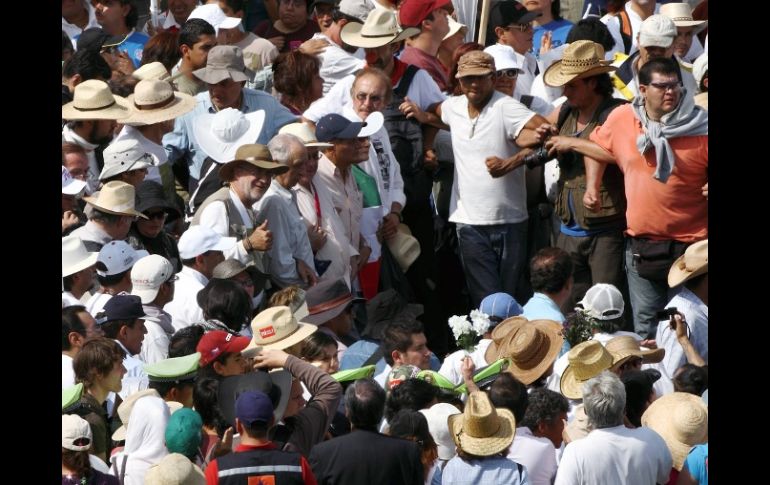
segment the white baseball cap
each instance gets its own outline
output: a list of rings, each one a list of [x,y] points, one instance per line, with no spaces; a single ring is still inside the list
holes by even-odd
[[[71,195],[78,195],[84,190],[87,185],[86,181],[79,180],[74,178],[66,167],[62,166],[62,181],[62,194]]]
[[[157,158],[143,149],[138,141],[134,139],[126,139],[116,141],[111,144],[103,151],[104,163],[103,169],[99,176],[99,180],[105,180],[116,175],[132,170],[136,170],[157,165]]]
[[[124,241],[118,240],[113,240],[103,246],[98,254],[97,263],[102,263],[107,270],[102,270],[100,265],[97,265],[96,273],[100,276],[109,276],[121,273],[128,270],[140,259],[150,254],[145,250],[135,250],[129,244]]]
[[[624,302],[622,294],[615,286],[610,284],[598,283],[591,287],[586,293],[582,300],[578,303],[585,311],[589,316],[599,320],[612,320],[623,315],[624,309]]]
[[[217,32],[221,29],[228,29],[237,28],[241,23],[241,18],[228,17],[222,9],[216,4],[205,4],[197,7],[192,11],[187,20],[194,19],[201,19],[206,21],[213,26]]]
[[[165,257],[155,254],[144,257],[135,263],[131,271],[132,290],[131,294],[140,297],[143,304],[150,304],[156,297],[161,285],[166,282],[174,276],[174,267]]]
[[[667,48],[671,46],[677,35],[677,29],[675,23],[670,18],[660,14],[656,14],[649,17],[642,22],[639,34],[638,45],[645,47],[658,47]]]
[[[178,247],[180,255],[182,259],[191,259],[208,251],[223,251],[232,248],[236,242],[236,238],[232,237],[224,237],[217,233],[212,228],[196,225],[191,227],[183,233],[178,242]]]
[[[62,447],[69,450],[76,451],[83,451],[91,448],[92,434],[89,423],[84,419],[77,415],[72,415],[66,414],[62,416]]]

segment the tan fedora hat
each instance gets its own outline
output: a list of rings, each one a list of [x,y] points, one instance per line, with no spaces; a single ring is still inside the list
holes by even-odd
[[[499,359],[499,350],[510,336],[518,332],[523,324],[528,322],[527,318],[519,315],[505,319],[494,328],[491,334],[492,341],[487,349],[485,353],[485,359],[489,364]]]
[[[193,75],[208,84],[216,84],[227,79],[231,79],[236,82],[248,81],[254,78],[255,73],[245,66],[242,50],[239,47],[231,45],[217,45],[210,50],[207,59],[206,67],[193,71]]]
[[[673,264],[668,275],[668,283],[671,288],[680,285],[693,278],[708,272],[708,239],[694,243],[686,249],[684,254],[677,259]]]
[[[194,109],[196,102],[195,98],[185,93],[175,92],[169,82],[156,79],[146,79],[138,82],[133,93],[126,98],[132,106],[135,112],[128,118],[120,122],[130,126],[144,126],[174,119]]]
[[[612,371],[615,371],[623,364],[633,357],[640,357],[645,364],[661,362],[665,354],[665,348],[645,350],[641,350],[638,342],[633,336],[627,335],[614,337],[607,342],[605,348],[612,355],[613,359]]]
[[[575,79],[579,79],[613,71],[618,68],[611,66],[609,61],[605,60],[604,48],[600,44],[586,40],[579,40],[570,44],[564,49],[562,59],[554,63],[544,72],[543,79],[546,85],[553,87],[560,87]]]
[[[509,358],[511,362],[507,370],[523,384],[528,385],[536,381],[549,369],[556,359],[563,344],[563,338],[561,334],[561,326],[558,322],[546,320],[534,320],[522,324],[518,331],[512,333],[503,342],[499,351],[499,358]]]
[[[92,196],[82,198],[96,209],[111,214],[130,216],[137,216],[147,220],[149,218],[135,209],[135,190],[133,186],[124,182],[118,181],[111,181],[104,185],[96,198]]]
[[[298,322],[289,307],[283,306],[275,306],[267,309],[258,314],[251,322],[253,338],[245,350],[261,347],[265,349],[276,349],[283,350],[303,340],[318,329],[315,325]]]
[[[402,29],[396,17],[396,12],[384,9],[374,9],[368,16],[363,24],[356,22],[350,22],[343,26],[340,35],[343,42],[352,46],[364,48],[376,48],[403,40],[419,34],[420,30],[413,27],[409,27]]]
[[[339,315],[350,305],[353,300],[353,296],[348,285],[343,278],[322,281],[305,291],[305,299],[308,312],[302,320],[305,323],[320,326]]]
[[[304,143],[305,147],[330,148],[334,145],[330,143],[319,142],[315,136],[314,129],[309,124],[298,122],[296,123],[292,123],[285,125],[279,130],[279,134],[290,134],[298,137]]]
[[[94,265],[97,261],[99,252],[89,252],[79,237],[75,235],[70,235],[62,238],[62,277],[68,276],[83,270]]]
[[[74,88],[74,100],[62,106],[62,118],[66,120],[120,120],[126,118],[132,114],[131,106],[126,99],[111,92],[108,84],[103,81],[94,79],[81,82]]]
[[[613,361],[612,356],[599,341],[593,340],[588,340],[577,345],[570,350],[568,354],[568,365],[564,371],[561,378],[560,387],[561,393],[566,397],[573,400],[582,399],[582,384],[588,380],[596,376],[603,371],[611,368]]]
[[[448,425],[452,433],[452,437],[457,447],[463,451],[476,456],[490,456],[504,451],[512,442],[515,435],[516,424],[515,419],[511,411],[501,408],[497,409],[491,403],[486,393],[479,391],[471,392],[462,414],[456,414],[448,416]]]
[[[666,443],[672,456],[674,469],[682,470],[685,459],[693,446],[704,443],[708,441],[708,408],[700,397],[692,394],[681,392],[674,392],[665,395],[654,401],[642,415],[641,424],[652,429],[660,435]]]
[[[154,61],[141,66],[132,73],[131,76],[140,81],[145,80],[163,80],[168,81],[171,77],[168,71],[162,63],[158,61]]]
[[[252,165],[269,171],[273,174],[282,174],[289,170],[288,166],[274,162],[271,154],[269,150],[265,145],[257,144],[247,144],[239,147],[235,154],[235,159],[226,163],[220,168],[219,173],[220,178],[224,181],[233,181],[235,167],[239,164],[244,163]]]
[[[695,31],[699,31],[706,27],[707,20],[696,20],[693,18],[691,6],[687,3],[670,3],[660,6],[659,14],[663,15],[671,19],[677,27],[699,27]]]
[[[410,229],[405,224],[401,223],[398,227],[395,235],[387,241],[388,248],[404,273],[409,269],[409,268],[419,256],[421,251],[419,242],[416,238],[412,236]]]

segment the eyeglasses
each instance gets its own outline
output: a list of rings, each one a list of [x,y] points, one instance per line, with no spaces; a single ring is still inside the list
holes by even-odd
[[[158,212],[146,213],[144,214],[151,220],[156,219],[160,220],[164,220],[166,219],[168,215],[166,211],[156,211]]]
[[[683,86],[679,81],[674,81],[672,82],[664,83],[650,82],[649,85],[654,87],[657,89],[664,91],[664,92],[668,90],[677,91]]]
[[[530,23],[524,24],[513,24],[508,26],[503,29],[505,30],[517,30],[521,32],[526,32],[533,29],[533,25],[530,21]]]
[[[254,287],[254,281],[249,278],[250,279],[238,280],[234,280],[242,286],[245,287]]]
[[[172,285],[176,284],[174,283],[180,278],[176,275],[174,275],[164,282],[165,283]]]
[[[357,93],[356,95],[356,99],[361,102],[366,102],[367,98],[373,103],[377,103],[383,100],[383,96],[378,95],[374,95],[366,93]]]
[[[496,77],[498,78],[505,77],[503,76],[510,78],[517,78],[519,72],[518,69],[508,69],[504,70],[496,71]]]

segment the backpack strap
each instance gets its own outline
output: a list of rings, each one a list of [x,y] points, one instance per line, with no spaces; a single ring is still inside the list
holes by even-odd
[[[616,15],[618,18],[620,26],[620,31],[621,37],[623,41],[624,47],[624,51],[627,55],[630,51],[632,46],[632,27],[630,19],[627,13],[623,7]]]
[[[409,64],[400,81],[398,87],[394,91],[395,95],[402,98],[406,96],[407,93],[413,79],[417,72],[420,68],[415,65]]]
[[[370,357],[362,364],[361,363],[361,367],[366,367],[366,366],[375,364],[379,361],[380,357],[381,359],[384,355],[382,348],[381,344]]]
[[[534,100],[534,96],[530,95],[522,95],[519,100],[523,105],[529,109],[531,109],[531,106]]]
[[[566,101],[561,104],[556,126],[560,130],[570,113],[572,108],[568,104]]]

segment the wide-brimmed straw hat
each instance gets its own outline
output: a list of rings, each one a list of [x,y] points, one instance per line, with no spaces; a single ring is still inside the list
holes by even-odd
[[[352,46],[364,48],[376,48],[403,40],[419,34],[421,30],[410,26],[402,29],[397,20],[395,12],[384,9],[374,9],[368,16],[364,23],[352,22],[347,23],[342,29],[340,34],[342,41]]]
[[[411,233],[410,229],[403,223],[398,225],[397,230],[394,236],[386,242],[391,253],[403,272],[406,272],[409,268],[419,256],[421,251],[419,242]]]
[[[498,358],[510,358],[510,363],[508,371],[525,385],[529,385],[541,377],[551,366],[558,356],[559,352],[563,345],[563,338],[561,334],[561,326],[558,322],[547,320],[535,320],[520,324],[518,330],[511,332],[499,347]]]
[[[169,82],[156,79],[146,79],[138,82],[133,93],[127,99],[134,109],[133,114],[121,123],[131,126],[139,126],[150,125],[174,119],[194,109],[196,102],[195,98],[187,94],[175,91]]]
[[[546,85],[553,87],[560,87],[575,79],[579,79],[613,71],[618,68],[611,66],[609,61],[605,60],[604,48],[596,42],[585,40],[580,40],[572,43],[564,49],[562,60],[553,63],[545,72],[543,78]]]
[[[277,306],[268,308],[260,313],[252,320],[251,325],[253,337],[245,350],[260,348],[267,349],[277,349],[282,350],[290,347],[300,342],[317,330],[315,325],[298,322],[288,306]]]
[[[206,485],[206,480],[203,471],[186,457],[179,453],[170,453],[157,463],[153,465],[148,469],[144,479],[146,485]]]
[[[164,80],[168,81],[171,77],[170,74],[164,65],[160,61],[155,61],[143,65],[136,69],[131,75],[131,76],[140,81],[145,80]]]
[[[645,350],[641,350],[638,341],[632,336],[626,335],[613,338],[606,343],[605,349],[609,351],[613,358],[612,370],[615,370],[633,357],[640,357],[645,364],[661,362],[665,354],[665,349],[663,348]]]
[[[499,351],[505,340],[509,338],[510,334],[516,332],[520,329],[522,324],[528,322],[527,318],[520,315],[505,319],[492,330],[491,337],[492,341],[487,349],[485,353],[485,360],[489,363],[498,360]]]
[[[227,108],[215,113],[205,113],[195,117],[193,121],[193,133],[198,144],[206,155],[221,164],[227,163],[235,158],[236,151],[243,145],[256,143],[264,124],[265,116],[264,109],[249,113],[244,113],[233,108]]]
[[[668,275],[668,283],[671,288],[680,285],[693,278],[708,272],[708,239],[694,243],[686,249],[684,254],[677,259],[673,264]]]
[[[670,3],[660,6],[659,14],[663,15],[671,19],[677,27],[699,27],[694,31],[698,32],[707,26],[707,20],[696,20],[693,18],[691,6],[687,3]]]
[[[124,182],[118,181],[111,181],[104,185],[96,198],[92,196],[86,197],[82,199],[97,209],[110,214],[129,216],[137,216],[145,219],[149,219],[145,215],[135,209],[135,190],[133,186]]]
[[[654,401],[642,415],[641,424],[652,429],[660,435],[666,443],[672,456],[674,469],[682,470],[685,459],[693,446],[704,443],[708,441],[708,408],[703,402],[701,398],[692,394],[681,392],[674,392],[665,395]]]
[[[582,399],[582,385],[588,380],[596,376],[603,371],[611,368],[613,361],[612,356],[599,341],[594,340],[590,340],[581,343],[571,349],[568,354],[568,365],[564,371],[561,378],[560,387],[561,393],[566,397],[573,400]]]
[[[120,120],[126,118],[132,114],[129,102],[121,96],[113,95],[107,83],[103,81],[94,79],[80,82],[74,89],[73,101],[62,106],[62,119],[69,120]]]
[[[478,456],[490,456],[502,452],[512,443],[515,433],[516,424],[515,419],[511,411],[502,408],[496,409],[491,403],[486,393],[478,390],[470,394],[463,414],[449,415],[448,420],[448,426],[452,433],[452,437],[458,448],[470,454]]]

